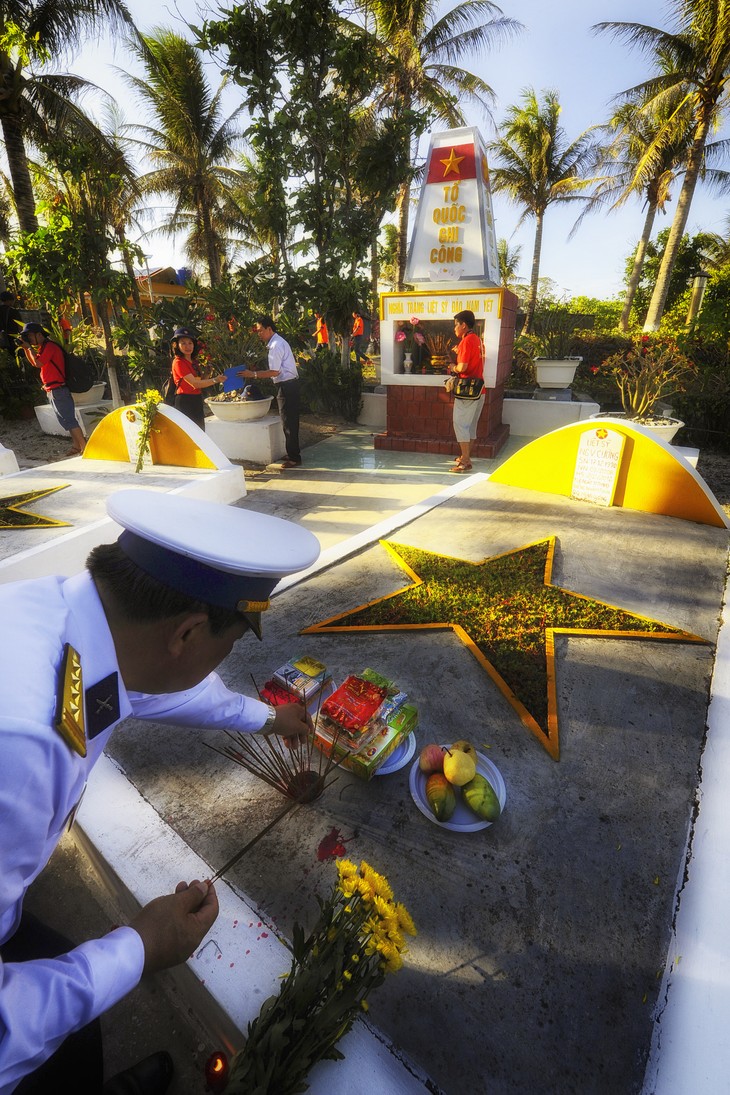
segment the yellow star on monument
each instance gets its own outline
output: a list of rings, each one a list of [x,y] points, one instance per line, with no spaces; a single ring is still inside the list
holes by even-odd
[[[456,175],[460,175],[459,165],[466,156],[457,156],[454,148],[451,148],[448,159],[441,159],[440,162],[445,166],[444,175],[444,179],[452,170]]]
[[[555,663],[555,635],[707,643],[701,637],[551,584],[555,536],[476,563],[402,545],[380,541],[391,556],[413,581],[411,586],[302,630],[302,634],[349,631],[451,628],[495,682],[526,725],[554,760],[559,760],[559,742]]]
[[[45,496],[65,488],[69,484],[63,484],[59,486],[31,491],[24,493],[0,497],[0,529],[39,528],[46,528],[67,526],[69,522],[60,521],[37,514],[25,512],[21,507],[32,503]]]

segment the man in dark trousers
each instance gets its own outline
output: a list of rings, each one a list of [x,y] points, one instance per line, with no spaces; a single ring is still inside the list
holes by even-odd
[[[262,342],[267,345],[269,370],[240,369],[240,375],[244,378],[251,379],[272,378],[277,389],[277,401],[284,431],[287,457],[281,464],[282,469],[296,468],[302,464],[299,440],[300,390],[296,361],[289,345],[277,332],[272,316],[265,315],[259,317],[255,324],[255,330]]]
[[[127,924],[77,946],[52,934],[23,910],[24,893],[43,868],[73,817],[93,768],[115,727],[129,716],[183,727],[275,733],[298,745],[312,726],[302,704],[275,707],[228,689],[214,670],[247,631],[261,635],[261,617],[280,578],[312,564],[320,553],[317,538],[295,524],[230,506],[137,488],[110,495],[108,514],[124,530],[115,543],[99,545],[90,554],[85,571],[70,578],[46,577],[0,585],[0,890],[0,1095],[42,1095],[66,1091],[84,1095],[158,1095],[169,1088],[172,1062],[162,1051],[104,1084],[97,1018],[136,986],[143,975],[184,962],[204,938],[219,912],[214,887],[203,880],[180,881],[172,892],[151,901]]]

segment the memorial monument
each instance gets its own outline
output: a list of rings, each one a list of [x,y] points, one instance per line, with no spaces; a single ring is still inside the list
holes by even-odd
[[[450,352],[455,343],[453,315],[467,308],[476,314],[476,331],[484,343],[485,398],[472,455],[493,458],[506,441],[510,428],[501,422],[505,382],[511,368],[517,298],[499,285],[499,273],[487,158],[481,137],[476,127],[462,127],[432,136],[405,276],[412,290],[380,295],[381,383],[387,387],[387,431],[374,437],[376,449],[453,454],[458,450],[453,434],[450,399],[443,390],[447,364],[455,359]]]

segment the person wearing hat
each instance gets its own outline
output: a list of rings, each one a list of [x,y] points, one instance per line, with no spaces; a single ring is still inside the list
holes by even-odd
[[[203,390],[215,387],[226,379],[224,375],[218,375],[208,378],[202,378],[197,360],[198,343],[192,330],[186,327],[181,327],[175,330],[171,340],[171,348],[173,356],[172,367],[172,376],[176,386],[175,407],[204,430],[204,411]]]
[[[238,373],[241,377],[249,379],[264,378],[271,378],[276,386],[277,392],[277,400],[284,432],[287,457],[280,465],[282,469],[290,469],[300,466],[302,462],[299,439],[300,387],[296,363],[290,346],[276,330],[276,324],[270,315],[261,315],[255,323],[253,328],[261,341],[267,345],[269,370],[259,370],[243,369]]]
[[[41,382],[61,426],[70,433],[73,447],[68,455],[82,455],[86,442],[83,432],[77,420],[75,406],[72,395],[66,384],[66,370],[65,359],[62,348],[49,338],[42,325],[36,322],[29,322],[21,329],[19,336],[28,362],[40,371]]]
[[[309,567],[319,555],[318,539],[296,524],[235,507],[139,489],[119,491],[108,498],[108,513],[123,530],[116,542],[95,547],[83,572],[70,578],[47,577],[0,585],[0,661],[0,993],[0,1093],[65,1091],[102,1092],[100,1049],[89,1025],[134,987],[144,972],[165,969],[188,959],[218,916],[215,888],[201,880],[184,881],[140,910],[130,922],[79,946],[58,944],[23,912],[24,892],[44,867],[75,811],[91,772],[116,726],[130,716],[184,727],[278,734],[295,743],[311,730],[311,721],[301,704],[273,707],[228,689],[214,670],[249,629],[261,638],[261,618],[281,577]],[[149,1057],[103,1088],[105,1094],[129,1092],[145,1095],[166,1091],[172,1071],[168,1054]]]

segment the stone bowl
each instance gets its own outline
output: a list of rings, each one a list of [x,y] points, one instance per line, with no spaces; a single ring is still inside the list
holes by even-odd
[[[98,403],[103,399],[103,395],[106,385],[104,381],[92,385],[88,391],[80,393],[72,393],[72,397],[75,405],[80,406],[88,405]]]
[[[273,400],[273,396],[257,400],[235,400],[217,401],[210,398],[204,400],[214,416],[220,420],[234,422],[249,422],[262,418],[268,414]]]

